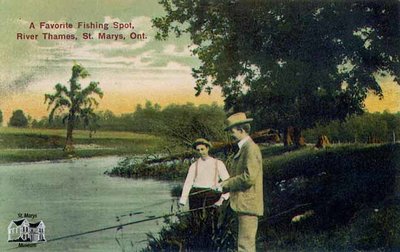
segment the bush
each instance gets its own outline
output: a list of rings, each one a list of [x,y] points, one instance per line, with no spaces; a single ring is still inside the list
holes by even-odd
[[[308,142],[316,142],[319,135],[327,135],[331,142],[339,142],[346,143],[350,142],[369,143],[378,143],[393,142],[394,138],[399,138],[400,134],[400,113],[392,114],[386,111],[382,113],[366,113],[362,115],[348,117],[345,122],[336,121],[332,121],[328,124],[322,125],[318,125],[312,129],[305,130],[303,133]]]
[[[143,162],[143,158],[126,158],[119,162],[117,166],[113,168],[110,172],[106,171],[105,174],[112,176],[117,176],[131,178],[152,178],[164,180],[173,180],[177,179],[184,178],[190,165],[187,161],[171,161],[167,163],[148,164]]]
[[[266,150],[262,152],[279,154],[264,160],[264,192],[265,214],[259,225],[259,239],[266,241],[268,248],[290,251],[329,251],[363,249],[398,248],[400,241],[399,227],[400,227],[399,207],[390,208],[382,207],[384,201],[394,195],[396,174],[400,167],[400,145],[351,145],[337,146],[319,150],[308,148],[281,154],[275,147],[273,152]],[[159,237],[149,236],[149,245],[148,250],[155,251],[163,250],[198,249],[208,241],[208,251],[218,249],[235,249],[235,219],[231,216],[224,219],[224,228],[215,230],[203,228],[193,220],[189,220],[184,217],[164,228]],[[129,176],[153,176],[170,178],[185,177],[188,164],[182,165],[145,167],[139,164],[130,167]],[[312,213],[298,222],[292,222],[292,218],[305,212]],[[197,245],[194,234],[205,239]],[[378,214],[370,209],[379,209]],[[189,243],[190,239],[194,239],[194,243]]]
[[[395,157],[399,152],[399,146],[385,145],[384,146],[356,147],[350,146],[331,148],[324,150],[305,150],[273,159],[266,164],[267,168],[264,179],[264,191],[269,193],[265,193],[266,211],[267,215],[272,215],[283,211],[301,203],[311,203],[312,208],[321,219],[320,224],[327,228],[341,223],[345,223],[362,207],[379,203],[393,191],[396,165]]]
[[[9,121],[9,126],[16,127],[27,127],[28,125],[28,120],[26,116],[24,114],[22,110],[15,110],[17,111],[13,111],[13,113]]]
[[[157,237],[151,234],[148,234],[148,238],[149,242],[147,248],[143,251],[236,251],[235,238],[237,237],[236,230],[236,218],[226,203],[217,209],[213,209],[201,210],[181,215],[178,216],[177,222],[170,222],[168,218],[164,222],[168,225],[163,228]]]
[[[375,208],[371,208],[363,209],[356,214],[354,220],[352,220],[350,234],[352,245],[358,250],[368,250],[380,248],[390,249],[391,251],[400,250],[400,205],[395,205],[382,208],[383,209]]]

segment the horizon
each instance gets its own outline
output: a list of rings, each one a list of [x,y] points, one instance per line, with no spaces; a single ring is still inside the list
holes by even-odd
[[[203,94],[199,97],[195,97],[195,80],[192,75],[192,69],[201,66],[200,60],[191,54],[191,40],[187,33],[178,38],[172,35],[168,39],[161,41],[155,39],[156,31],[152,26],[151,19],[163,15],[164,11],[162,7],[157,1],[137,0],[109,1],[88,0],[83,2],[78,0],[62,1],[31,1],[16,0],[2,2],[0,19],[4,29],[0,30],[0,109],[3,113],[3,122],[7,123],[13,111],[21,109],[36,120],[48,115],[47,107],[44,103],[44,93],[52,93],[56,82],[66,85],[70,77],[73,61],[83,65],[91,75],[80,83],[84,84],[90,81],[99,81],[105,97],[100,100],[99,111],[108,109],[117,115],[134,111],[137,104],[143,104],[148,100],[164,106],[171,103],[182,104],[189,102],[196,104],[210,104],[214,102],[224,105],[220,87],[215,87],[211,95]],[[392,113],[400,112],[400,87],[391,76],[382,77],[376,76],[385,96],[382,100],[370,93],[365,101],[365,108],[370,112],[382,112],[386,110]],[[73,39],[50,40],[43,37],[43,33],[51,33],[55,35],[67,35]],[[109,24],[109,28],[79,26],[79,22],[102,24]],[[98,35],[104,33],[111,34],[108,39]],[[116,23],[121,26],[115,28],[111,26]],[[71,6],[80,6],[72,9]]]

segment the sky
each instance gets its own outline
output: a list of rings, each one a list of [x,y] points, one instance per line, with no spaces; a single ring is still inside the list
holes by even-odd
[[[190,38],[186,35],[176,39],[173,35],[166,41],[155,41],[156,30],[151,26],[151,18],[163,15],[163,10],[156,0],[0,0],[0,108],[3,112],[5,122],[7,122],[13,110],[20,109],[34,118],[38,119],[48,114],[47,107],[44,103],[44,93],[53,93],[56,82],[67,85],[71,74],[72,65],[76,62],[84,66],[92,75],[80,82],[84,85],[92,81],[98,81],[105,95],[100,102],[100,110],[108,109],[117,114],[132,112],[138,103],[143,104],[148,100],[159,103],[163,106],[170,103],[183,103],[192,102],[196,104],[216,102],[223,105],[223,99],[219,89],[215,88],[211,95],[204,94],[199,97],[194,96],[195,81],[191,74],[191,69],[200,65],[199,60],[190,53]],[[379,79],[385,95],[383,100],[371,96],[366,101],[367,110],[373,112],[387,110],[394,112],[400,111],[400,105],[397,100],[400,95],[400,86],[396,85],[391,77]],[[78,22],[97,25],[106,24],[122,24],[128,26],[119,30],[111,27],[107,30],[98,26],[91,29],[79,28]],[[43,34],[76,36],[76,40],[53,40],[45,39]],[[65,23],[71,24],[72,28],[53,29],[54,25],[65,25]],[[98,33],[115,34],[107,39],[98,38]],[[131,39],[131,33],[140,34],[144,39]],[[90,33],[93,39],[84,39],[83,33]],[[118,40],[118,34],[126,38]],[[41,28],[40,22],[44,22]]]

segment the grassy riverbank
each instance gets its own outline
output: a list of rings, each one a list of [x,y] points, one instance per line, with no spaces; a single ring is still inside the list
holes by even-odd
[[[15,162],[23,162],[64,159],[72,157],[62,151],[65,140],[66,131],[59,129],[38,129],[16,128],[0,127],[0,163]],[[165,143],[161,138],[152,135],[127,132],[99,131],[94,134],[90,137],[88,131],[76,130],[74,133],[74,141],[76,149],[73,157],[87,157],[113,155],[127,155],[152,153],[161,151]]]
[[[285,152],[283,146],[267,146],[262,149],[264,160],[264,191],[265,215],[260,223],[258,240],[260,248],[264,247],[264,242],[270,251],[323,251],[390,250],[400,248],[400,219],[399,206],[393,198],[396,188],[395,177],[400,167],[400,144],[373,145],[360,144],[356,145],[335,145],[328,148],[319,150],[309,147],[298,150]],[[142,163],[130,162],[121,163],[112,171],[115,175],[130,177],[153,177],[161,179],[179,179],[183,182],[188,166],[183,165],[180,161],[148,166]],[[151,251],[178,249],[182,246],[189,245],[193,239],[191,230],[198,230],[194,226],[187,227],[183,219],[182,224],[174,223],[163,229],[159,238],[152,238],[147,249]],[[215,237],[226,237],[228,242],[233,234],[226,234],[224,230],[232,230],[223,225],[223,230],[208,230],[205,234],[213,233]],[[227,244],[217,239],[210,241],[209,248],[234,248],[231,243]],[[169,176],[157,176],[157,171],[161,171]]]

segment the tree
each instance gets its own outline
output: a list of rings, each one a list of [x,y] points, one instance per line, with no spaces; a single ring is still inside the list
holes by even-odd
[[[196,138],[206,138],[212,141],[224,141],[226,136],[223,130],[225,119],[225,114],[222,108],[216,104],[206,105],[204,104],[196,107],[193,103],[186,103],[188,104],[181,105],[171,104],[162,110],[160,120],[157,126],[158,131],[163,135],[167,137],[169,141],[174,142],[180,145],[190,146]]]
[[[9,121],[9,126],[16,127],[27,127],[28,125],[28,120],[23,111],[19,109],[14,111]]]
[[[0,127],[2,125],[3,119],[3,115],[1,109],[0,111]]]
[[[135,112],[131,115],[132,125],[132,129],[137,132],[143,132],[156,133],[158,129],[157,130],[157,126],[160,122],[160,118],[161,106],[157,103],[154,104],[150,101],[146,101],[145,105],[143,108],[141,104],[137,104]]]
[[[81,122],[85,125],[90,127],[90,122],[97,118],[94,112],[94,108],[98,106],[98,102],[92,95],[96,95],[102,98],[104,94],[98,86],[99,82],[91,81],[87,87],[83,89],[78,81],[81,77],[83,79],[89,76],[88,71],[82,66],[78,64],[74,64],[72,68],[72,75],[69,81],[70,85],[70,89],[59,83],[55,85],[56,92],[53,94],[45,94],[45,103],[48,103],[48,109],[52,108],[49,117],[49,121],[54,118],[55,113],[60,112],[64,109],[68,109],[68,113],[64,116],[63,121],[67,126],[66,144],[64,150],[70,152],[74,150],[73,143],[73,131],[78,123]]]
[[[301,136],[301,129],[312,127],[317,123],[326,123],[334,119],[344,120],[348,115],[363,113],[364,101],[369,91],[383,98],[381,87],[375,78],[379,75],[391,75],[399,83],[400,66],[399,61],[399,21],[400,2],[396,0],[370,1],[339,1],[335,0],[319,1],[273,0],[267,1],[247,0],[225,0],[219,1],[197,0],[193,1],[175,0],[160,0],[166,12],[165,16],[153,19],[153,25],[159,29],[157,39],[166,39],[171,31],[179,36],[183,33],[189,33],[194,46],[192,52],[200,58],[201,66],[192,70],[196,81],[196,96],[204,91],[210,93],[213,86],[221,86],[225,100],[225,109],[230,112],[249,111],[256,120],[258,128],[273,127],[284,131],[290,126],[294,126],[295,141],[298,145]]]

